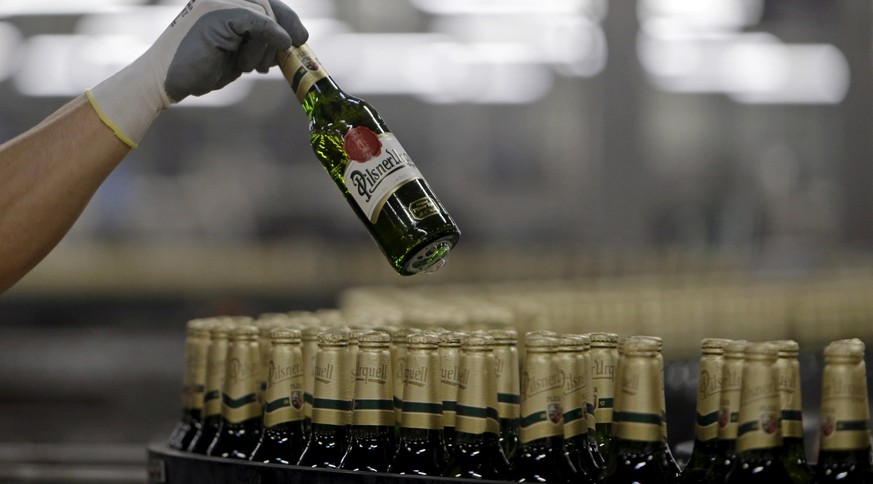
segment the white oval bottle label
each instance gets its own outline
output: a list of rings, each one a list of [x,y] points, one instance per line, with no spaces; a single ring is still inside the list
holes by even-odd
[[[343,139],[343,148],[349,159],[344,176],[347,189],[371,223],[375,223],[385,202],[399,187],[408,182],[422,177],[416,166],[392,133],[382,133],[378,134],[363,126],[358,126],[349,130]]]

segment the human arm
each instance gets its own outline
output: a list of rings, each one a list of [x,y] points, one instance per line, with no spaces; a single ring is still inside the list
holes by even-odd
[[[276,51],[306,42],[308,35],[294,12],[277,0],[197,0],[190,3],[146,53],[124,69],[66,105],[38,125],[0,147],[0,294],[9,288],[38,263],[61,239],[78,217],[99,186],[131,149],[135,147],[159,113],[189,95],[200,95],[225,86],[245,72],[253,70],[264,72],[274,65]]]

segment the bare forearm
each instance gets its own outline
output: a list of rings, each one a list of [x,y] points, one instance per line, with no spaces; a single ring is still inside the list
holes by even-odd
[[[61,239],[78,217],[99,186],[124,157],[129,150],[100,119],[84,97],[80,96],[63,107],[37,126],[12,140],[0,146],[0,293],[6,290],[42,259]]]

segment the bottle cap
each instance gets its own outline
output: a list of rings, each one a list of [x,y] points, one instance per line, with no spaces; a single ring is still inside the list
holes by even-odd
[[[591,348],[613,348],[618,347],[619,337],[616,333],[593,332],[589,334]]]
[[[775,361],[778,356],[778,346],[774,344],[766,342],[760,343],[752,343],[747,346],[745,352],[745,357],[747,361]]]
[[[371,330],[358,335],[358,345],[363,348],[368,348],[372,347],[379,348],[384,348],[389,346],[391,342],[391,335],[385,331],[377,330]]]
[[[518,338],[518,332],[514,329],[492,329],[488,330],[488,334],[492,337],[497,345],[516,345]]]
[[[626,339],[622,345],[624,356],[653,356],[657,354],[659,350],[659,343],[657,340],[647,337],[632,336]]]
[[[725,345],[724,353],[726,358],[738,358],[740,359],[744,357],[746,348],[749,344],[749,342],[744,340],[732,340]]]
[[[330,346],[348,346],[349,342],[349,331],[345,329],[331,329],[329,330],[325,330],[319,333],[317,337],[317,343],[319,347]]]
[[[271,330],[269,336],[271,342],[275,344],[280,343],[299,343],[301,340],[301,334],[300,330],[289,328],[278,327]]]
[[[707,354],[723,354],[727,345],[731,341],[723,338],[704,338],[701,342],[701,347],[702,353]]]
[[[410,349],[434,349],[438,348],[440,339],[437,333],[430,331],[421,331],[407,335],[407,344]]]
[[[799,352],[799,345],[796,341],[792,340],[776,340],[770,342],[776,345],[778,349],[778,356],[781,358],[787,358],[796,357]]]
[[[243,340],[255,340],[259,334],[259,330],[256,326],[252,325],[243,325],[239,326],[236,326],[233,330],[232,336],[234,340],[240,341]]]
[[[456,331],[444,330],[439,333],[440,342],[439,343],[440,347],[460,347],[463,339],[464,339],[465,333],[460,332]]]
[[[465,351],[476,351],[491,350],[493,347],[494,341],[493,337],[482,331],[476,331],[466,336],[463,341],[462,348]]]

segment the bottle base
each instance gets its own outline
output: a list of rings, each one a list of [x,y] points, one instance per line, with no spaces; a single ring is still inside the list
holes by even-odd
[[[457,241],[457,235],[453,234],[432,241],[422,246],[415,252],[409,256],[401,269],[402,275],[411,275],[421,273],[429,273],[434,272],[441,268],[445,264],[447,255],[452,249]]]

